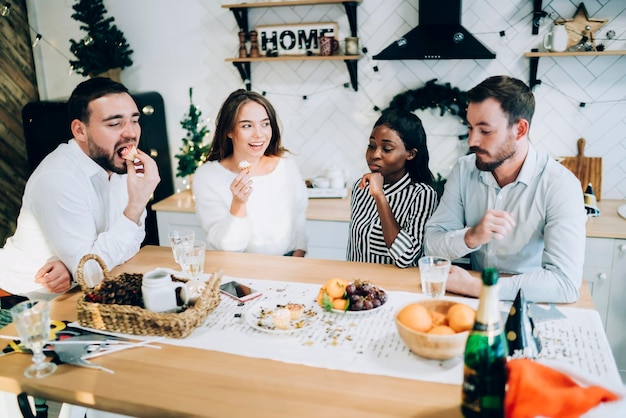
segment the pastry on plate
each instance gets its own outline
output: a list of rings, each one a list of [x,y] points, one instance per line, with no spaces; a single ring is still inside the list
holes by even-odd
[[[304,311],[304,305],[295,303],[290,303],[286,305],[286,307],[289,311],[291,320],[298,320],[302,315]]]
[[[290,310],[286,308],[278,308],[273,311],[271,315],[275,326],[280,329],[288,329],[290,324],[291,316]]]

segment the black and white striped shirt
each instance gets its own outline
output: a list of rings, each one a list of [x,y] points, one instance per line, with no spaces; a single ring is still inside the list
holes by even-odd
[[[394,184],[384,184],[383,190],[393,214],[401,229],[391,247],[387,248],[384,240],[382,227],[375,202],[369,192],[369,185],[362,190],[357,187],[358,181],[354,184],[351,199],[350,232],[346,256],[348,261],[354,261],[387,264],[393,264],[402,268],[417,265],[417,260],[422,253],[424,226],[436,208],[437,200],[436,192],[432,187],[422,183],[414,183],[408,173]]]

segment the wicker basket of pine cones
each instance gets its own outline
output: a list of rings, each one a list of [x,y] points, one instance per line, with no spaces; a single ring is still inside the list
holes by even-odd
[[[115,277],[112,276],[104,262],[98,255],[88,254],[81,259],[78,266],[76,279],[84,294],[77,303],[78,323],[83,326],[105,331],[145,336],[162,336],[172,338],[184,338],[204,322],[207,317],[220,303],[220,297],[219,286],[222,274],[216,273],[211,275],[202,294],[193,305],[185,306],[181,312],[171,313],[154,312],[144,308],[141,291],[142,274],[132,273],[123,273]],[[95,260],[103,270],[104,278],[99,284],[92,288],[87,285],[84,278],[84,265],[89,260]],[[172,276],[172,280],[187,282],[187,279]]]

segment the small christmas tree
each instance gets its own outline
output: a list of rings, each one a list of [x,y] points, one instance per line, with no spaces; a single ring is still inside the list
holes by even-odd
[[[104,18],[106,11],[102,0],[79,0],[72,6],[75,12],[71,17],[75,20],[85,23],[79,29],[86,31],[87,35],[78,41],[71,39],[70,51],[76,56],[77,60],[69,60],[73,70],[79,74],[92,76],[104,73],[111,69],[118,68],[122,69],[134,64],[130,57],[133,52],[129,46],[123,34],[114,23],[114,17]]]
[[[192,95],[193,89],[189,87],[189,96],[190,102],[189,111],[181,121],[181,127],[187,131],[186,137],[182,139],[183,144],[179,149],[181,153],[174,155],[178,160],[177,177],[186,177],[194,173],[197,168],[205,162],[209,152],[211,143],[204,143],[205,136],[209,133],[209,129],[204,125],[200,124],[200,117],[202,113],[193,103]]]

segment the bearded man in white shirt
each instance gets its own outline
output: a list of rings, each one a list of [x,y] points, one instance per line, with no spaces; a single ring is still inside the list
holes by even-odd
[[[68,102],[70,126],[74,138],[60,145],[41,162],[27,181],[15,233],[0,251],[0,299],[2,310],[1,327],[11,320],[6,310],[22,298],[51,298],[70,289],[79,261],[85,254],[94,253],[99,255],[110,269],[136,255],[145,236],[146,206],[160,180],[156,162],[142,151],[138,151],[133,162],[123,157],[130,148],[138,144],[141,132],[138,107],[125,86],[106,78],[93,78],[78,84]],[[98,265],[87,263],[84,270],[86,279],[100,274]]]
[[[425,228],[425,255],[437,255],[455,259],[469,254],[472,269],[481,271],[487,267],[494,267],[501,273],[500,288],[500,300],[513,300],[521,288],[528,300],[539,302],[572,303],[578,299],[584,258],[586,214],[581,184],[573,174],[547,154],[538,152],[530,142],[528,136],[535,105],[534,95],[529,87],[521,81],[507,76],[496,76],[486,79],[468,92],[467,120],[469,127],[468,143],[471,154],[460,158],[448,177],[440,204]],[[468,271],[452,265],[446,291],[478,297],[482,281],[470,275]]]

